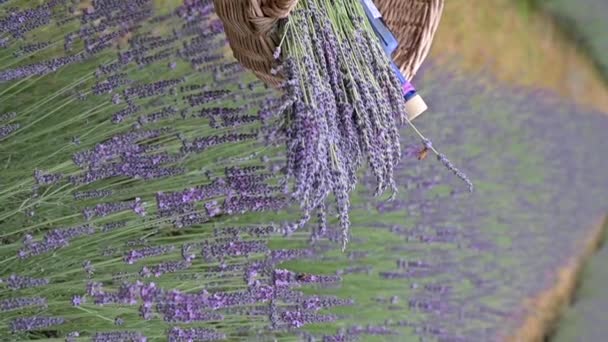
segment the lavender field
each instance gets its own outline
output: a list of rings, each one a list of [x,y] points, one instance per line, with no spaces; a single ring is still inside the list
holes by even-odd
[[[374,197],[373,175],[364,172],[351,199],[351,239],[343,253],[335,207],[327,207],[328,215],[314,218],[303,228],[295,230],[300,210],[289,198],[284,169],[284,145],[272,145],[267,138],[272,123],[265,120],[264,107],[279,96],[234,62],[210,1],[93,0],[92,4],[57,0],[42,2],[0,0],[0,321],[0,340],[97,341],[294,341],[491,341],[514,334],[528,313],[524,301],[553,285],[557,270],[578,253],[597,219],[608,212],[608,146],[605,138],[608,116],[573,105],[543,90],[512,88],[483,75],[450,74],[429,60],[414,82],[432,109],[415,122],[476,183],[475,193],[433,158],[419,161],[416,155],[421,143],[406,126],[401,132],[403,156],[395,175],[400,192],[393,201]]]

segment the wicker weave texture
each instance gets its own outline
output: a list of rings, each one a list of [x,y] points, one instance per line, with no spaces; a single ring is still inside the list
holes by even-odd
[[[413,78],[419,68],[426,58],[430,50],[434,36],[439,24],[443,10],[444,4],[444,0],[376,0],[376,4],[383,15],[386,23],[397,38],[400,44],[398,49],[393,57],[405,77],[409,80]]]
[[[251,70],[263,81],[272,86],[278,86],[282,80],[270,73],[274,63],[273,55],[280,38],[275,30],[278,20],[288,17],[290,12],[297,4],[297,0],[214,0],[216,12],[224,24],[227,37],[235,58],[247,68]],[[375,0],[376,4],[383,15],[387,24],[396,36],[400,43],[399,49],[393,57],[408,80],[412,78],[428,54],[434,35],[439,23],[443,8],[444,0]]]

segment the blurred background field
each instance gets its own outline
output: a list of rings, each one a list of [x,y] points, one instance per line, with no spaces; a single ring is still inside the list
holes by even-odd
[[[464,71],[488,71],[503,81],[513,84],[550,89],[560,95],[585,106],[590,106],[605,112],[608,107],[608,92],[605,81],[607,76],[602,70],[608,48],[605,43],[607,28],[602,26],[607,22],[601,18],[607,11],[602,1],[586,1],[580,2],[560,1],[508,0],[476,1],[455,0],[446,2],[445,13],[439,28],[432,55],[437,59]]]
[[[594,0],[577,2],[556,0],[542,1],[529,0],[507,1],[495,0],[491,1],[450,1],[446,3],[446,11],[433,52],[436,59],[461,70],[488,71],[504,82],[548,89],[582,106],[593,107],[604,113],[608,112],[607,62],[608,50],[607,38],[608,24],[604,17],[608,11],[608,3]],[[600,250],[583,273],[574,272],[572,276],[580,277],[575,284],[580,287],[575,297],[563,299],[574,306],[548,334],[558,341],[601,341],[606,331],[599,310],[605,310],[606,283],[602,275],[607,271],[604,243],[605,235],[599,234]],[[596,147],[602,152],[608,149],[608,143],[602,143]]]
[[[80,169],[72,162],[72,154],[92,147],[115,134],[132,129],[138,114],[118,124],[110,121],[125,103],[113,104],[111,94],[90,94],[93,86],[110,75],[94,76],[99,65],[115,61],[116,45],[81,63],[72,64],[45,75],[0,83],[0,112],[16,111],[20,129],[0,143],[0,238],[0,279],[0,300],[14,297],[16,292],[7,288],[6,279],[12,274],[51,279],[46,287],[18,290],[18,296],[48,296],[48,307],[0,312],[0,340],[43,339],[60,342],[70,331],[79,331],[83,342],[99,331],[127,330],[140,331],[152,341],[164,341],[171,326],[212,328],[233,340],[322,340],[345,335],[365,341],[442,341],[539,340],[556,330],[556,341],[600,341],[602,334],[586,327],[601,328],[605,294],[605,248],[593,257],[579,280],[577,272],[603,236],[596,231],[597,222],[608,212],[608,150],[606,139],[608,128],[608,88],[600,70],[606,56],[604,21],[588,19],[601,10],[600,0],[586,6],[556,0],[533,6],[529,2],[449,0],[430,59],[414,81],[432,109],[416,122],[477,184],[477,192],[469,196],[457,180],[433,160],[420,161],[405,154],[397,175],[401,193],[394,203],[373,199],[373,184],[367,176],[353,198],[353,240],[344,254],[329,233],[315,244],[309,244],[313,226],[284,238],[279,232],[259,237],[242,234],[243,241],[262,240],[271,250],[306,250],[297,259],[271,265],[301,273],[340,277],[340,281],[297,287],[306,296],[335,296],[351,303],[318,311],[336,316],[333,321],[275,330],[269,329],[271,318],[261,314],[251,317],[234,308],[221,308],[224,319],[198,323],[167,323],[157,311],[151,320],[141,319],[138,305],[96,305],[92,299],[78,307],[70,304],[73,295],[84,294],[88,280],[82,263],[89,260],[96,268],[92,278],[114,292],[123,280],[135,281],[142,265],[126,265],[121,257],[136,246],[164,246],[203,241],[213,244],[227,227],[278,224],[295,216],[292,209],[224,216],[180,230],[157,217],[157,191],[178,191],[223,177],[226,166],[269,165],[281,162],[275,151],[256,141],[228,144],[185,156],[170,165],[187,169],[185,174],[149,182],[126,178],[103,179],[85,187],[61,183],[42,188],[39,198],[31,198],[35,169],[78,176]],[[251,103],[247,113],[254,115],[260,101],[272,94],[245,72],[198,70],[187,60],[177,60],[174,70],[164,60],[141,67],[132,63],[119,70],[138,83],[185,77],[184,85],[208,84],[210,90],[230,90],[235,97],[216,101],[221,107]],[[95,227],[121,219],[127,222],[123,228],[78,239],[65,248],[25,260],[17,258],[25,232],[39,238],[51,228],[83,223],[82,209],[107,201],[132,201],[137,195],[146,203],[147,217],[141,218],[130,211],[91,221]],[[200,247],[191,268],[152,279],[160,286],[187,291],[206,289],[211,293],[247,289],[241,269],[255,261],[269,260],[266,253],[253,253],[248,257],[231,255],[226,262],[202,260]],[[181,120],[177,115],[145,127],[170,126],[174,132],[150,139],[165,152],[175,154],[186,141],[217,133],[207,118],[188,117]],[[26,40],[58,42],[34,56],[12,56],[22,41],[0,51],[1,71],[63,54],[63,35],[80,24],[43,28]],[[561,323],[557,319],[562,307],[549,305],[549,312],[537,312],[537,299],[580,280],[582,289]],[[29,314],[65,317],[66,323],[40,332],[10,333],[10,320]],[[135,100],[145,114],[155,113],[167,106],[187,109],[189,91],[177,89],[150,100]],[[161,24],[145,23],[142,30],[166,38],[183,24],[182,18],[172,17]],[[96,188],[114,191],[109,198],[74,201],[72,192]],[[212,42],[203,56],[221,56],[220,66],[234,63],[225,45]],[[181,1],[154,1],[155,15],[169,14]],[[150,267],[166,260],[180,260],[180,249],[141,262]],[[0,5],[0,17],[10,6],[36,6],[38,1],[8,1]],[[403,130],[403,147],[417,143],[410,131]],[[567,305],[571,291],[549,297]],[[585,44],[572,42],[573,33],[562,28],[565,21]],[[258,126],[257,122],[234,129],[243,132]],[[254,306],[263,313],[268,304]],[[567,283],[559,275],[568,270]],[[125,320],[117,327],[116,316]],[[543,321],[528,320],[542,315]]]
[[[605,77],[608,72],[608,61],[606,55],[606,51],[608,51],[608,40],[605,33],[608,27],[604,14],[608,11],[608,3],[600,0],[591,0],[581,1],[576,4],[572,2],[560,0],[553,0],[549,1],[543,1],[541,7],[554,17],[556,21],[568,35],[572,39],[590,55],[598,66],[601,72]]]

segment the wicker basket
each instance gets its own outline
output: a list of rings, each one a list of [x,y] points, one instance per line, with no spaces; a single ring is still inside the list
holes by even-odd
[[[224,24],[226,35],[233,52],[235,58],[247,68],[253,71],[261,80],[270,85],[275,86],[281,83],[281,79],[272,75],[270,71],[274,62],[273,55],[279,39],[275,29],[278,20],[288,17],[290,12],[297,4],[297,0],[214,0],[216,12]],[[411,80],[429,52],[434,35],[439,23],[443,8],[444,0],[374,0],[378,8],[383,15],[386,23],[398,39],[400,44],[398,49],[393,57],[407,79]]]

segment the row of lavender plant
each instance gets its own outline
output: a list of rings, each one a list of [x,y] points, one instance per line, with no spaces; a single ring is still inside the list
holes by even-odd
[[[6,55],[15,57],[0,72],[3,102],[10,104],[2,118],[2,151],[7,157],[0,191],[2,252],[0,299],[0,334],[18,340],[57,336],[67,340],[124,341],[163,340],[180,341],[234,339],[250,335],[278,336],[309,323],[333,321],[337,317],[317,312],[323,308],[352,304],[348,299],[305,295],[297,290],[298,286],[339,282],[339,276],[297,273],[280,268],[281,261],[315,256],[314,247],[302,249],[269,249],[268,240],[291,230],[281,156],[258,143],[260,124],[258,109],[271,92],[247,75],[235,62],[226,62],[223,32],[209,1],[185,1],[178,9],[160,14],[152,1],[140,0],[132,2],[96,0],[89,4],[67,1],[52,1],[33,8],[9,8],[0,25]],[[28,43],[40,34],[47,43]],[[306,241],[306,234],[295,234],[292,239]],[[36,51],[47,51],[39,57],[29,58]],[[61,31],[65,39],[57,39],[56,32]],[[33,98],[27,103],[30,90]]]

